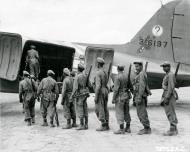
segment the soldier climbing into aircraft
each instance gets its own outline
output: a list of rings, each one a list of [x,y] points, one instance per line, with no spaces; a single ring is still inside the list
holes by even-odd
[[[27,66],[29,67],[29,71],[30,75],[34,75],[37,80],[40,72],[39,58],[39,54],[37,50],[36,51],[36,46],[32,45],[30,47],[30,50],[27,51],[26,62],[26,68]]]

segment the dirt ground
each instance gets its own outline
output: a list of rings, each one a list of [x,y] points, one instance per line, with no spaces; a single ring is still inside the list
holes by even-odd
[[[188,88],[182,88],[178,90],[180,98],[178,102],[176,112],[178,117],[179,123],[178,125],[179,135],[171,137],[166,137],[162,135],[168,128],[169,124],[165,115],[163,108],[159,106],[158,107],[162,90],[157,90],[153,91],[153,95],[149,98],[148,112],[152,130],[152,134],[140,136],[136,134],[142,127],[137,117],[135,107],[131,106],[130,111],[132,119],[131,125],[132,133],[123,135],[114,135],[113,131],[119,128],[116,123],[114,107],[111,103],[111,98],[112,94],[110,94],[109,108],[110,110],[110,131],[104,132],[96,132],[95,130],[100,124],[94,112],[93,94],[88,100],[89,112],[89,130],[81,131],[76,131],[75,129],[65,130],[61,128],[66,122],[63,117],[62,107],[59,99],[57,107],[61,126],[53,128],[40,126],[42,122],[42,118],[40,114],[39,103],[36,103],[36,124],[29,127],[24,123],[24,116],[22,112],[22,106],[18,100],[18,94],[12,94],[0,93],[0,104],[1,108],[0,125],[0,139],[1,137],[0,148],[1,152],[67,152],[118,152],[145,152],[155,152],[190,152],[190,87]]]

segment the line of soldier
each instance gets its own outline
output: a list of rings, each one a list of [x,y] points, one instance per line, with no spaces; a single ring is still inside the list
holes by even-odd
[[[151,129],[147,111],[146,108],[146,101],[149,93],[147,89],[148,81],[146,72],[143,69],[143,62],[134,62],[136,73],[135,79],[132,83],[132,88],[128,86],[130,80],[124,72],[124,66],[120,65],[117,66],[118,73],[115,79],[114,83],[112,103],[115,104],[116,119],[119,126],[119,130],[115,131],[114,134],[118,134],[131,133],[130,122],[131,124],[131,119],[129,111],[129,104],[131,97],[131,93],[133,94],[133,98],[137,109],[137,115],[144,128],[137,133],[140,135],[147,134],[151,134]],[[64,116],[68,123],[62,129],[69,129],[73,127],[77,127],[76,120],[76,114],[80,121],[80,124],[77,130],[84,130],[88,129],[88,112],[87,99],[89,96],[89,88],[88,77],[84,65],[80,64],[78,66],[78,72],[76,76],[65,67],[63,71],[64,78],[63,82],[61,103],[63,106]],[[25,114],[25,119],[28,125],[35,122],[35,116],[34,112],[35,98],[41,97],[41,111],[43,119],[43,123],[42,126],[48,126],[47,119],[47,108],[50,112],[50,126],[53,127],[55,126],[53,121],[56,109],[56,106],[59,95],[58,85],[53,78],[55,74],[51,69],[46,72],[48,76],[41,81],[38,88],[34,80],[29,78],[29,73],[26,71],[23,72],[24,78],[20,83],[19,88],[19,92],[20,102],[24,102]],[[95,104],[95,112],[101,124],[99,128],[95,131],[105,131],[109,130],[109,121],[108,98],[109,91],[107,86],[109,77],[107,72],[104,69],[105,62],[103,58],[97,57],[97,69],[93,87],[95,92],[95,96],[94,100]],[[161,105],[163,106],[168,119],[170,123],[170,128],[164,135],[170,136],[178,134],[177,125],[178,122],[175,111],[175,107],[177,96],[175,89],[175,77],[171,70],[171,66],[169,62],[165,62],[161,65],[166,74],[162,83],[163,92]]]

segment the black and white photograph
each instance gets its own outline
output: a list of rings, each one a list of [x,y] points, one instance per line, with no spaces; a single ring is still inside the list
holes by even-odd
[[[6,152],[190,152],[190,0],[0,0],[0,152]]]

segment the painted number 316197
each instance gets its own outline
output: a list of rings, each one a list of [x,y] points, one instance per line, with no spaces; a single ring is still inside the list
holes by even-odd
[[[166,41],[155,40],[147,39],[149,40],[141,38],[139,40],[139,44],[145,46],[143,45],[150,47],[161,47],[165,48],[167,46],[168,42]]]

